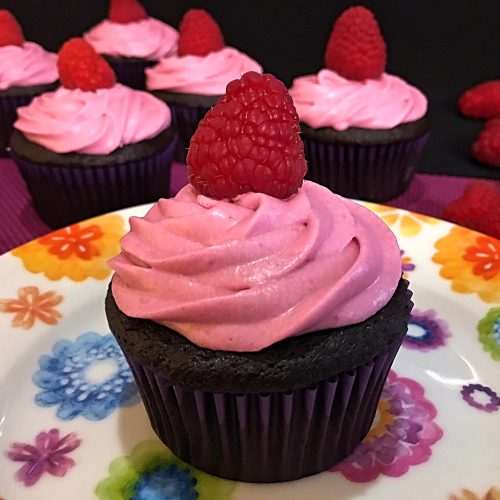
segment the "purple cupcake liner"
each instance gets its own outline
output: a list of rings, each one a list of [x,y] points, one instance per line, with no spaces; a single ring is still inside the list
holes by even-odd
[[[113,165],[93,166],[64,166],[52,164],[37,164],[11,153],[29,189],[36,210],[41,219],[50,227],[57,228],[110,211],[155,201],[162,197],[168,197],[170,193],[170,171],[176,148],[177,141],[175,137],[167,148],[152,157]]]
[[[107,60],[114,71],[118,82],[133,88],[140,90],[146,90],[145,79],[145,69],[154,66],[158,61],[138,60],[128,60],[119,61],[112,58],[107,59]]]
[[[23,106],[28,105],[37,94],[32,95],[6,96],[0,97],[0,156],[8,156],[7,149],[13,129],[13,124],[17,118],[17,108]]]
[[[167,103],[172,113],[172,123],[177,132],[180,139],[177,159],[180,161],[185,162],[190,140],[197,128],[200,121],[210,109],[210,107],[194,107],[186,106],[174,103]]]
[[[126,354],[154,430],[158,436],[178,457],[196,467],[211,474],[229,479],[248,482],[278,482],[292,480],[324,471],[348,456],[366,435],[370,429],[387,375],[401,343],[401,338],[370,363],[339,375],[314,387],[287,392],[260,394],[241,394],[189,391],[171,383],[131,356]]]
[[[415,173],[418,161],[429,136],[428,132],[423,135],[410,140],[381,145],[334,144],[317,142],[308,137],[302,135],[308,167],[306,178],[321,184],[338,194],[347,197],[378,202],[390,200],[402,194],[408,188]]]

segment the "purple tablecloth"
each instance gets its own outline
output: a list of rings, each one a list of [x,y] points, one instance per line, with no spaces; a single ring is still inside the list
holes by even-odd
[[[40,220],[33,207],[29,193],[23,180],[20,175],[16,166],[10,159],[0,159],[0,222],[0,254],[52,230]],[[409,189],[406,193],[386,204],[437,217],[441,217],[444,206],[461,195],[464,189],[473,179],[469,178],[418,174],[414,179]],[[185,164],[174,164],[172,174],[172,192],[177,192],[187,181]]]

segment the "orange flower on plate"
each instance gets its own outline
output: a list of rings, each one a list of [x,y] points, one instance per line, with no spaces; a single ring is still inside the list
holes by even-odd
[[[442,265],[439,276],[452,281],[452,289],[459,293],[477,293],[482,300],[489,303],[500,303],[500,240],[455,225],[448,235],[436,242],[435,246],[438,251],[433,257],[434,262]]]
[[[403,236],[410,237],[418,235],[425,224],[435,225],[439,223],[439,220],[429,216],[406,211],[391,207],[368,202],[363,202],[364,205],[379,216],[387,225],[397,230],[397,232]]]
[[[11,251],[14,256],[21,258],[26,269],[33,273],[43,272],[48,279],[58,280],[65,276],[74,281],[82,281],[90,277],[101,280],[109,276],[111,271],[106,263],[120,251],[119,241],[124,232],[124,220],[120,215],[112,214],[98,217],[60,229]]]
[[[62,316],[55,308],[58,305],[62,302],[63,297],[52,290],[41,294],[37,286],[30,286],[18,289],[18,299],[6,299],[0,300],[0,312],[7,313],[12,313],[15,315],[12,321],[12,327],[18,327],[27,330],[31,328],[37,320],[49,325],[55,325]]]
[[[495,487],[491,487],[484,495],[479,495],[467,489],[463,489],[461,493],[457,495],[450,495],[448,500],[500,500],[500,490]]]

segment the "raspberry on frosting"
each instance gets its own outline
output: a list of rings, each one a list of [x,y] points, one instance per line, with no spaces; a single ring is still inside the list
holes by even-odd
[[[0,13],[0,47],[12,45],[19,46],[23,46],[25,39],[22,30],[16,18],[12,15],[10,11],[1,8]]]
[[[371,11],[361,6],[355,6],[344,11],[334,24],[327,46],[325,57],[326,67],[336,72],[345,78],[353,80],[377,79],[384,73],[386,62],[386,45],[381,33],[378,23]]]
[[[225,44],[223,36],[220,27],[210,14],[202,9],[190,9],[184,16],[180,24],[179,31],[179,37],[178,52],[179,56],[191,55],[200,56],[205,56],[211,52],[215,52],[224,48]]]
[[[258,192],[284,199],[296,193],[303,181],[307,168],[304,156],[304,147],[299,135],[299,120],[292,99],[283,83],[271,75],[248,72],[239,79],[229,83],[225,94],[205,116],[191,140],[187,158],[189,181],[201,194],[218,199],[232,198],[246,192]]]
[[[147,12],[138,0],[110,0],[108,19],[113,22],[121,24],[126,24],[143,20],[148,18]]]
[[[101,55],[97,54],[91,45],[81,38],[73,38],[65,43],[59,51],[58,68],[61,82],[64,87],[70,89],[80,89],[84,91],[94,91],[103,88],[112,88],[116,82],[116,77],[111,67]]]

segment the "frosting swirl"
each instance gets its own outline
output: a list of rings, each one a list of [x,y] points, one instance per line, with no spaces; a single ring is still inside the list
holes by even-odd
[[[65,153],[74,152],[90,154],[108,154],[122,146],[153,138],[171,125],[171,112],[167,105],[147,92],[138,91],[116,83],[112,88],[98,90],[94,92],[67,89],[63,87],[35,98],[28,106],[18,108],[18,118],[13,126],[22,132],[29,140],[57,153]]]
[[[57,81],[59,77],[57,67],[57,55],[46,51],[39,45],[33,42],[26,42],[21,46],[11,45],[0,47],[0,90],[4,90],[16,86],[31,86],[47,84]]]
[[[177,52],[178,32],[170,26],[155,18],[149,18],[140,21],[123,24],[105,20],[98,24],[83,35],[84,39],[92,45],[97,52],[112,56],[132,57],[150,60],[158,60],[163,57],[169,56]]]
[[[395,237],[386,225],[366,208],[336,195],[319,185],[306,180],[298,193],[287,200],[281,200],[259,193],[246,193],[231,200],[216,200],[199,195],[191,185],[185,186],[174,199],[162,199],[142,218],[131,218],[131,230],[122,240],[122,253],[109,262],[115,273],[112,283],[113,295],[119,308],[129,316],[149,319],[172,328],[201,347],[231,351],[257,351],[285,338],[323,329],[358,323],[373,315],[390,300],[401,276],[400,252]]]
[[[146,70],[146,85],[149,90],[164,90],[182,93],[206,95],[224,95],[228,82],[240,78],[242,74],[251,71],[262,73],[262,67],[253,59],[234,48],[224,47],[223,49],[210,53],[204,57],[191,55],[182,57],[176,56],[162,59],[155,67]]]
[[[305,76],[294,79],[290,92],[301,121],[313,128],[330,127],[340,131],[344,130],[350,127],[358,127],[370,129],[389,129],[404,123],[417,120],[423,117],[427,111],[427,99],[418,89],[398,77],[384,73],[380,78],[361,81],[347,80],[332,70],[324,69],[317,74]]]

